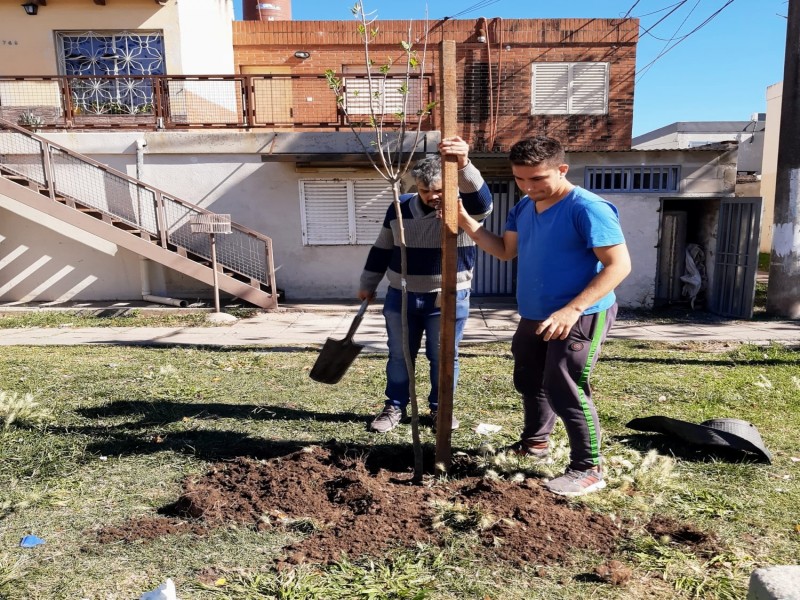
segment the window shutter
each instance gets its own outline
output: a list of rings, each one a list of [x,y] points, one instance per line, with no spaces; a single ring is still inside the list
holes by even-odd
[[[371,114],[370,105],[370,86],[368,78],[345,78],[346,94],[346,109],[349,115],[367,115]],[[375,78],[372,82],[372,94],[380,93],[382,89],[381,83],[379,79]],[[376,115],[380,112],[380,97],[373,100]]]
[[[533,65],[532,87],[531,94],[533,105],[532,113],[537,114],[567,114],[569,107],[568,103],[569,93],[569,63],[540,63]]]
[[[603,114],[607,113],[608,73],[608,63],[577,63],[572,65],[571,91],[570,96],[570,114]]]
[[[373,107],[375,114],[395,114],[403,111],[406,95],[402,94],[400,90],[405,83],[405,77],[394,77],[386,79],[381,75],[372,78],[372,93],[379,95],[373,99]],[[346,92],[346,108],[349,115],[370,115],[370,87],[368,78],[351,78],[345,78]],[[409,79],[408,84],[408,92],[407,113],[413,114],[422,109],[422,82],[418,79]]]
[[[350,216],[348,204],[348,183],[343,181],[300,181],[301,193],[303,240],[305,245],[344,245],[350,243]]]
[[[381,230],[387,209],[393,200],[392,188],[386,181],[373,179],[371,180],[355,180],[354,185],[355,216],[356,244],[372,244]]]

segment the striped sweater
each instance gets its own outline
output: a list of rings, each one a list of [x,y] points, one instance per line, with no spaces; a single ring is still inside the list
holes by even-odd
[[[436,211],[426,211],[424,205],[417,194],[403,194],[400,199],[407,252],[407,288],[409,292],[422,293],[441,291],[442,277],[441,245],[442,241],[442,220],[436,216]],[[401,289],[401,257],[399,228],[393,203],[388,207],[381,231],[370,251],[360,281],[360,289],[373,293],[385,275],[388,279],[390,287]],[[484,220],[492,211],[492,195],[479,170],[471,162],[458,172],[459,193],[466,211],[477,220]],[[476,256],[475,244],[462,229],[458,234],[457,289],[467,289],[471,287],[472,273]]]

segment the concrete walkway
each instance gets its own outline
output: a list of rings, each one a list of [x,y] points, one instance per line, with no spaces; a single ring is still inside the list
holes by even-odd
[[[329,337],[337,339],[343,338],[357,309],[357,304],[296,304],[285,305],[276,311],[268,312],[227,325],[207,327],[42,328],[0,329],[0,345],[64,345],[97,344],[210,346],[319,347]],[[772,341],[800,346],[800,321],[751,321],[689,322],[665,324],[620,318],[612,330],[611,339],[649,340],[669,342],[690,341],[702,342],[725,341],[766,344]],[[471,312],[464,336],[464,343],[510,341],[518,319],[515,305],[473,299]],[[365,346],[365,351],[386,352],[386,334],[380,305],[371,305],[355,337],[355,342]]]

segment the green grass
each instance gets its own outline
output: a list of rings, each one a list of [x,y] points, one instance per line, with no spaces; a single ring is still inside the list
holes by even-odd
[[[607,344],[592,381],[604,431],[609,488],[580,502],[611,517],[631,534],[615,555],[634,570],[629,584],[620,587],[599,583],[588,577],[599,558],[577,554],[571,564],[517,569],[478,557],[472,527],[456,528],[444,548],[422,547],[396,552],[387,557],[350,557],[332,566],[308,566],[278,572],[271,566],[286,545],[306,535],[303,529],[255,531],[245,527],[221,528],[202,538],[184,535],[131,544],[99,544],[89,535],[97,527],[148,514],[177,498],[183,478],[204,472],[210,463],[244,453],[253,457],[281,445],[289,449],[335,439],[368,449],[374,445],[397,444],[398,451],[412,453],[407,425],[378,438],[366,433],[365,422],[382,407],[385,356],[361,355],[340,385],[323,386],[308,379],[315,353],[249,349],[217,351],[184,348],[92,347],[4,347],[0,364],[0,386],[10,406],[0,414],[0,469],[0,599],[132,598],[172,577],[184,599],[342,598],[565,598],[743,598],[751,570],[766,564],[795,564],[800,556],[800,520],[796,512],[800,450],[800,352],[782,347],[683,344],[674,346],[615,341]],[[463,426],[452,434],[454,451],[477,452],[483,441],[499,448],[515,440],[521,421],[520,403],[511,383],[511,357],[507,344],[463,346],[457,410]],[[691,454],[672,456],[662,439],[626,429],[627,420],[656,413],[697,422],[716,417],[736,417],[755,423],[775,459],[772,465],[703,460]],[[719,542],[712,553],[699,555],[667,540],[654,540],[643,527],[655,513],[716,533]],[[487,451],[484,468],[501,477],[548,475],[540,467]],[[555,464],[544,467],[552,473],[564,467],[568,451],[562,427],[555,431]],[[481,514],[459,515],[457,506],[441,506],[440,520],[480,525]],[[479,422],[499,424],[504,429],[488,439],[471,430]],[[30,532],[47,540],[36,549],[19,549],[19,539]],[[427,384],[420,378],[418,396],[427,394]],[[18,416],[9,421],[4,411],[16,410]]]
[[[206,319],[207,311],[189,310],[145,310],[125,308],[106,308],[102,309],[48,310],[43,309],[32,311],[10,311],[0,312],[0,329],[41,327],[46,328],[68,327],[72,328],[95,327],[209,327],[218,325]],[[226,312],[240,318],[250,318],[259,312],[255,309],[227,309]]]
[[[764,271],[768,271],[770,267],[771,253],[767,252],[760,252],[758,258],[758,270]]]

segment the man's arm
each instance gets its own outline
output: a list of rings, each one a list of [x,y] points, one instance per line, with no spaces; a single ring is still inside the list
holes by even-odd
[[[517,257],[517,233],[514,231],[505,231],[502,237],[495,234],[485,229],[483,225],[471,216],[463,205],[459,200],[459,225],[476,244],[481,249],[501,260],[509,260]]]
[[[593,248],[595,254],[604,267],[575,298],[562,308],[555,312],[539,325],[536,334],[544,334],[544,340],[548,341],[553,338],[558,339],[566,339],[571,329],[586,308],[594,304],[617,287],[631,271],[631,263],[627,247],[624,243],[611,246]]]
[[[467,212],[478,220],[483,220],[491,213],[493,200],[491,192],[480,172],[469,159],[469,145],[459,136],[442,139],[439,145],[439,149],[443,157],[450,156],[456,157],[458,170],[458,183],[459,193]]]

